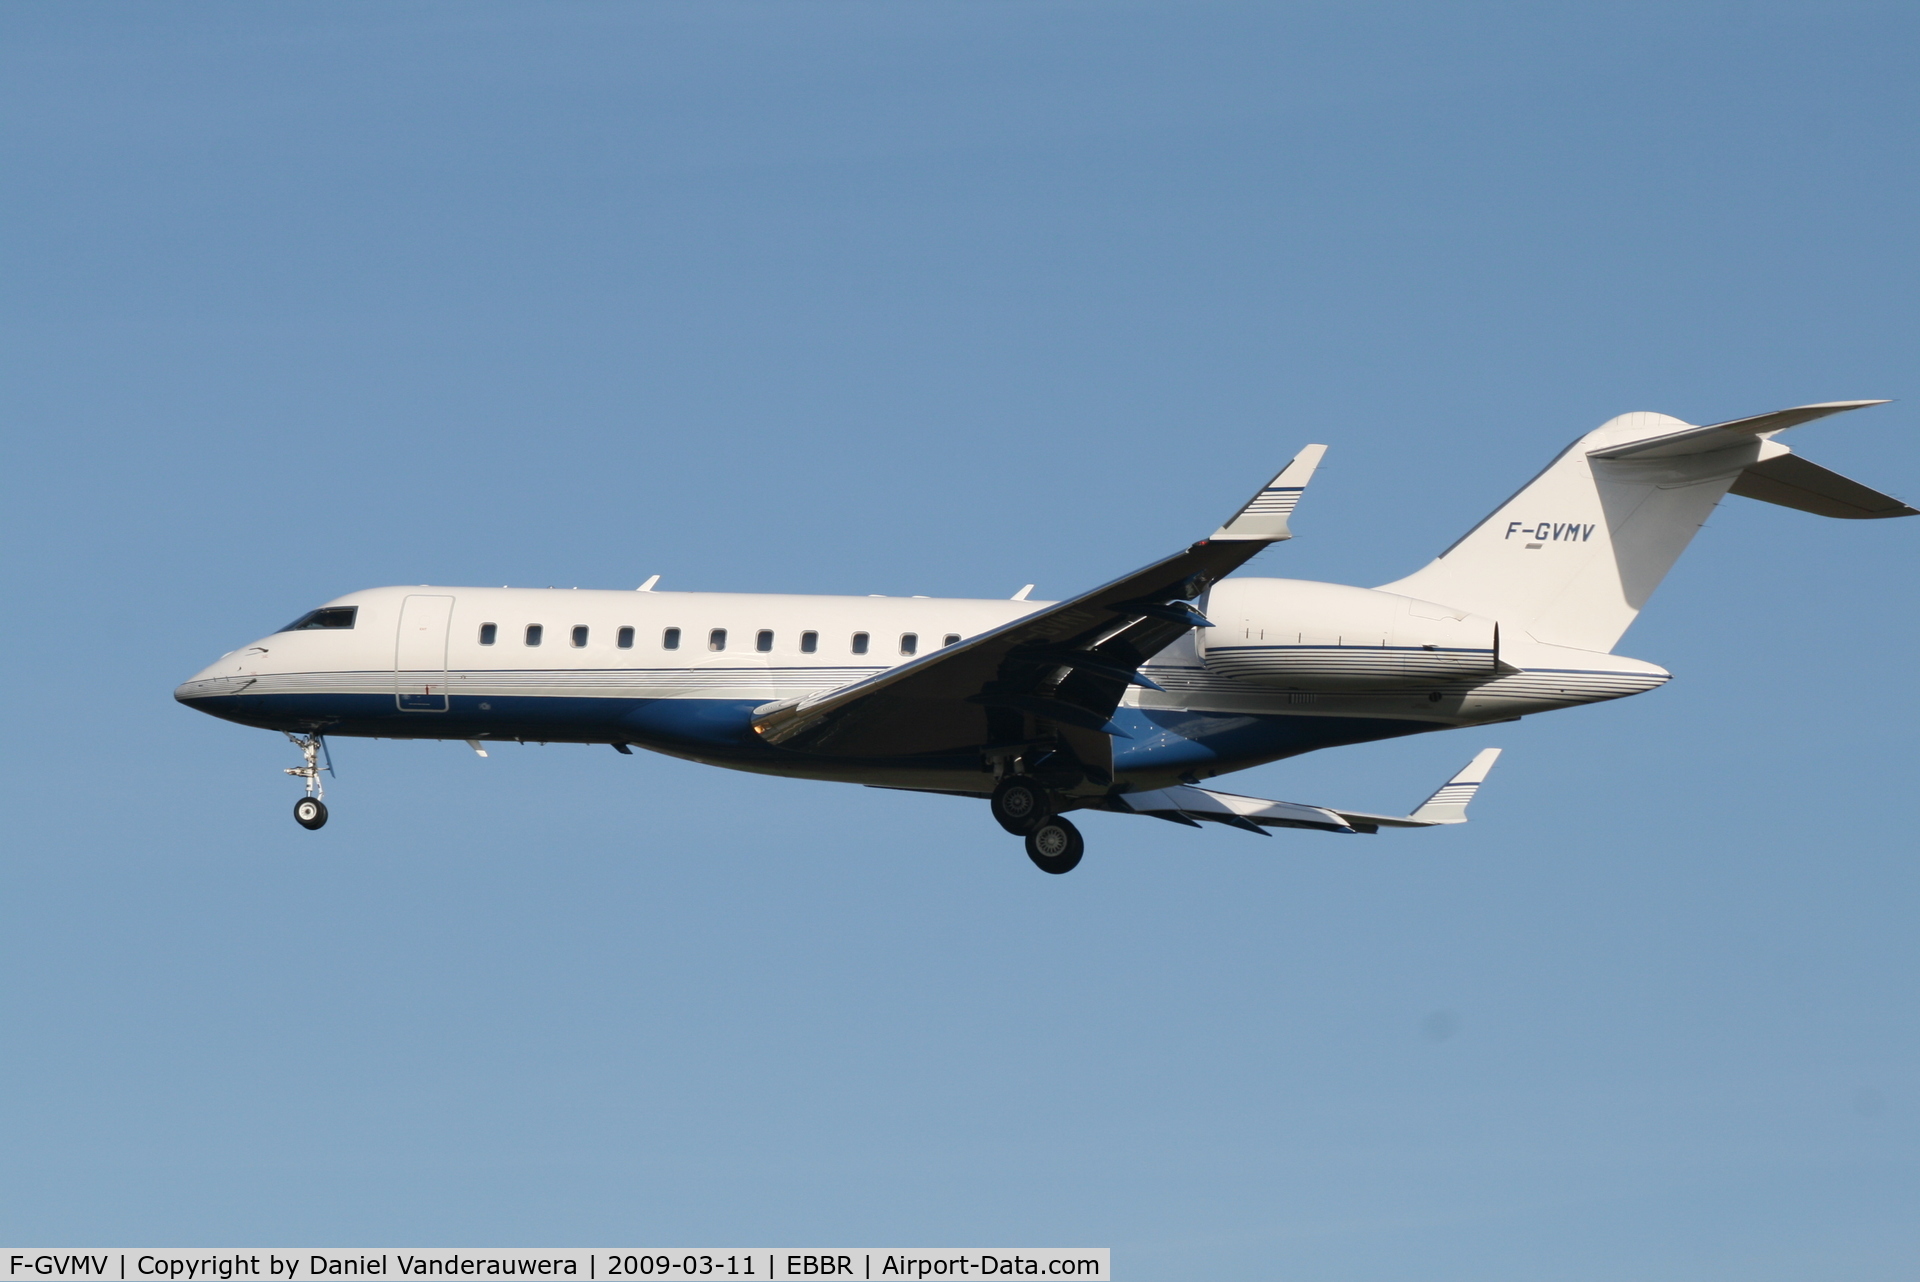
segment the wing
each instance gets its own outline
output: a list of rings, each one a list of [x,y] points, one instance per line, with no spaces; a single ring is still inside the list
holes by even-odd
[[[753,729],[764,742],[811,755],[857,758],[949,756],[978,762],[981,754],[1053,750],[1095,783],[1109,783],[1114,712],[1129,683],[1152,684],[1137,673],[1141,664],[1194,626],[1207,626],[1190,601],[1271,543],[1291,537],[1287,519],[1326,448],[1310,444],[1213,536],[1159,562],[1007,624],[845,687],[756,708]]]
[[[1408,816],[1387,816],[1248,797],[1189,786],[1182,786],[1104,799],[1105,809],[1142,814],[1197,826],[1202,819],[1263,833],[1270,827],[1303,828],[1346,833],[1374,833],[1381,827],[1422,827],[1465,823],[1467,806],[1500,754],[1500,749],[1485,749]]]

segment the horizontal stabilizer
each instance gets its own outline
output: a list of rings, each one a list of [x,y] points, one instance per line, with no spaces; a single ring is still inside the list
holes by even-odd
[[[1733,482],[1730,493],[1823,516],[1844,519],[1871,519],[1920,515],[1920,511],[1895,498],[1879,492],[1800,457],[1789,454],[1748,465]]]
[[[1265,486],[1231,519],[1210,537],[1217,541],[1251,541],[1272,542],[1291,538],[1288,520],[1326,450],[1326,445],[1310,444],[1291,460],[1281,473]]]
[[[1373,833],[1380,827],[1424,827],[1465,823],[1467,806],[1499,757],[1501,749],[1484,749],[1409,816],[1385,816],[1241,796],[1186,785],[1109,798],[1108,805],[1115,810],[1149,815],[1182,823],[1213,821],[1237,827],[1278,827],[1316,829],[1346,833]]]
[[[1860,400],[1812,404],[1707,426],[1694,427],[1589,452],[1589,457],[1607,459],[1653,459],[1708,453],[1750,444],[1757,438],[1769,438],[1777,433],[1813,420],[1846,411],[1888,403],[1884,400]]]

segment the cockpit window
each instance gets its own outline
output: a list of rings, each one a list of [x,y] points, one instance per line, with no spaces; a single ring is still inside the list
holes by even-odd
[[[310,611],[279,631],[284,632],[316,630],[353,629],[358,607],[327,607]]]

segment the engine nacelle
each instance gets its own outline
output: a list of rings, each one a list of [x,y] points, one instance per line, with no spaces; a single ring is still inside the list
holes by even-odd
[[[1229,578],[1213,586],[1202,609],[1215,626],[1197,631],[1197,644],[1209,670],[1255,684],[1301,690],[1419,687],[1457,679],[1495,676],[1498,669],[1498,629],[1496,621],[1450,607],[1376,590],[1310,581],[1261,578]]]

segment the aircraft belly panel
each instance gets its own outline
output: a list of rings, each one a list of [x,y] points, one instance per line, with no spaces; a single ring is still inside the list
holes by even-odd
[[[1120,710],[1115,719],[1133,738],[1115,742],[1114,765],[1116,777],[1151,777],[1191,772],[1203,777],[1325,748],[1392,738],[1450,728],[1444,721],[1304,715],[1225,714],[1185,710],[1129,708]]]

